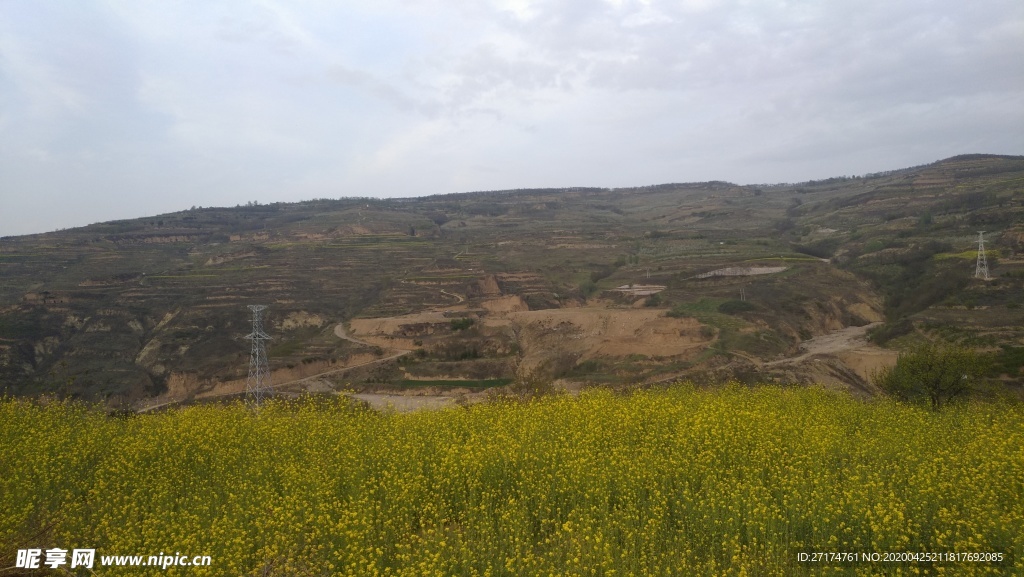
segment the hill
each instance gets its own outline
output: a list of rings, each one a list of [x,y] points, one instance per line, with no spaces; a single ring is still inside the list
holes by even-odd
[[[38,235],[0,238],[0,382],[6,394],[84,397],[124,406],[225,394],[243,389],[249,352],[247,304],[269,304],[270,360],[274,382],[289,388],[472,392],[537,377],[571,389],[590,383],[650,383],[672,378],[816,381],[870,393],[867,374],[915,339],[938,339],[989,349],[999,356],[990,376],[1020,391],[1024,353],[1024,157],[968,155],[892,172],[792,184],[740,186],[725,182],[670,184],[623,189],[581,188],[480,192],[409,199],[321,199],[302,203],[203,208]],[[977,230],[985,230],[992,281],[973,279]],[[874,345],[857,339],[869,329]],[[836,347],[836,333],[850,337]]]

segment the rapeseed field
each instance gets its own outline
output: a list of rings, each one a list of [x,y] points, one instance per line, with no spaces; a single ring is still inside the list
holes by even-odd
[[[271,402],[254,415],[241,405],[199,406],[140,416],[112,417],[82,405],[6,399],[0,402],[0,567],[14,566],[17,549],[90,547],[99,555],[210,555],[208,567],[103,567],[95,574],[244,575],[587,575],[1024,574],[1024,408],[1010,404],[964,404],[936,412],[883,400],[865,402],[817,389],[731,386],[709,391],[683,385],[622,395],[605,391],[409,414],[383,414],[359,408],[342,399]],[[1004,562],[800,561],[799,554],[819,552],[878,553],[1003,553]]]

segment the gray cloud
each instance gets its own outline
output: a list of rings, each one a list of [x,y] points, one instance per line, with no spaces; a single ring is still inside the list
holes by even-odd
[[[1024,6],[1018,0],[797,2],[586,0],[458,2],[288,3],[275,0],[179,4],[71,2],[4,3],[0,41],[0,234],[26,233],[188,207],[349,195],[401,196],[506,187],[582,185],[622,186],[670,181],[724,179],[740,182],[791,181],[896,168],[966,152],[1024,153],[1024,69],[1019,64],[1024,31]]]

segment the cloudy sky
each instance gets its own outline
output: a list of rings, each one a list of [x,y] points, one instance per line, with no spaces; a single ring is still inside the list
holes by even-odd
[[[623,186],[716,179],[741,183],[788,182],[901,168],[964,153],[1024,154],[1024,3],[1019,0],[796,0],[555,0],[194,1],[184,2],[0,0],[0,235],[23,234],[203,206],[347,196],[400,196],[525,187]]]

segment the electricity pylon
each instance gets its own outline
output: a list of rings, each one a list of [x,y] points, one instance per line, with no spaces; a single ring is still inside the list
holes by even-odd
[[[258,411],[265,397],[271,395],[271,377],[266,352],[265,341],[271,339],[263,330],[262,312],[268,307],[264,305],[247,305],[252,312],[252,333],[244,337],[252,341],[252,345],[249,366],[249,372],[246,384],[246,404]]]
[[[984,245],[984,241],[983,237],[984,231],[979,231],[978,244],[978,251],[975,277],[985,280],[990,280],[989,273]]]

